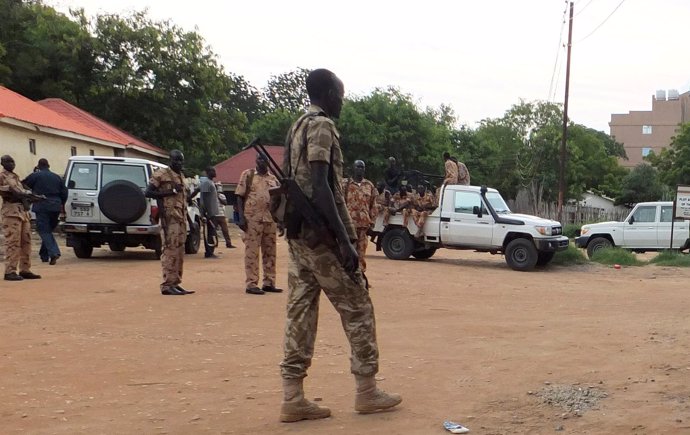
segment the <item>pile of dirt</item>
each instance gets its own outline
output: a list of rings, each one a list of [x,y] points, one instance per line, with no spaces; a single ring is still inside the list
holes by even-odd
[[[537,397],[541,398],[542,402],[551,406],[560,408],[570,413],[577,414],[582,414],[587,410],[595,407],[601,399],[608,397],[606,392],[593,386],[586,387],[582,387],[578,385],[548,385],[544,388],[535,394]]]

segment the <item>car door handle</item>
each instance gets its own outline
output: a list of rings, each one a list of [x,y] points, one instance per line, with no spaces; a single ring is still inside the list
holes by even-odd
[[[86,196],[90,196],[95,197],[97,194],[94,192],[88,192],[87,191]]]
[[[462,220],[458,219],[453,219],[453,222],[462,222]]]
[[[480,221],[477,223],[485,225],[489,225],[490,223],[488,222]]]

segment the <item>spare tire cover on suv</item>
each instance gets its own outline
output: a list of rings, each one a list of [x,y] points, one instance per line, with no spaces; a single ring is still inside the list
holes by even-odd
[[[100,191],[98,198],[98,202],[101,212],[108,218],[116,223],[125,224],[133,222],[137,220],[142,216],[146,209],[147,203],[144,195],[141,189],[135,183],[125,180],[116,180],[106,184]]]

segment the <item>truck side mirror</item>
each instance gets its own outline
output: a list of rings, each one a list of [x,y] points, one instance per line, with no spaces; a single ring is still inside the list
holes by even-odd
[[[629,224],[632,225],[635,221],[635,220],[634,216],[631,216],[629,220]]]
[[[482,216],[482,207],[478,206],[473,206],[473,214],[477,215],[480,219]]]

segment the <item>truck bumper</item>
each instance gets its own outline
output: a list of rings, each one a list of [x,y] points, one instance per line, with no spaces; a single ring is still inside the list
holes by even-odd
[[[566,250],[569,244],[569,240],[566,236],[562,236],[555,239],[538,239],[534,241],[538,251],[543,252],[552,252]]]
[[[579,248],[586,248],[588,240],[589,240],[589,236],[580,236],[575,239],[575,245]]]

